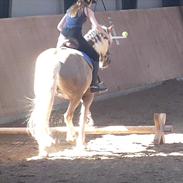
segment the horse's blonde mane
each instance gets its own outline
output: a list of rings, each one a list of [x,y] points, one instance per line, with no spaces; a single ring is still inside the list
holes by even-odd
[[[86,41],[89,41],[94,38],[95,38],[95,36],[99,35],[102,33],[97,30],[98,29],[93,28],[91,29],[86,33],[84,37],[86,37],[84,38],[88,40]],[[102,27],[107,33],[107,27],[103,25]]]
[[[93,28],[89,30],[85,35],[86,36],[84,36],[87,41],[91,43],[91,44],[99,54],[101,54],[105,55],[106,51],[107,53],[108,48],[109,44],[108,46],[110,40],[107,40],[105,35],[104,35],[96,29]],[[107,32],[107,28],[106,26],[102,26],[102,27],[106,32],[107,34],[108,30]]]

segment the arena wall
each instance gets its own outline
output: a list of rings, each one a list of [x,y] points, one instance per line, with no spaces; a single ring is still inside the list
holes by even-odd
[[[113,24],[114,28],[113,35],[120,35],[124,31],[128,31],[129,35],[128,39],[114,40],[111,49],[111,56],[112,62],[108,70],[100,71],[100,76],[110,90],[105,96],[112,95],[116,93],[162,81],[183,76],[183,24],[182,7],[172,7],[166,8],[139,10],[130,10],[110,12],[96,12],[97,20],[102,24],[107,25]],[[33,98],[33,90],[34,68],[36,57],[44,50],[51,47],[55,47],[59,33],[56,29],[57,24],[62,16],[41,16],[39,17],[13,18],[0,20],[0,123],[10,122],[25,116],[30,108],[30,100],[27,98]],[[90,29],[89,24],[86,24],[84,31]]]

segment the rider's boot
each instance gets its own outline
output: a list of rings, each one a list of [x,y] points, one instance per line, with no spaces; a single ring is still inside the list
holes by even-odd
[[[102,91],[102,93],[107,91],[109,90],[105,87],[100,86],[98,82],[98,74],[99,66],[99,62],[93,61],[93,69],[92,78],[92,82],[90,88],[91,93],[99,92],[101,93]]]

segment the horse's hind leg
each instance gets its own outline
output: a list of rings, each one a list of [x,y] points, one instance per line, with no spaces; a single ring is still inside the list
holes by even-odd
[[[70,100],[70,102],[67,110],[64,115],[64,122],[66,123],[67,129],[67,134],[66,139],[67,141],[71,141],[72,142],[76,140],[76,134],[73,123],[73,117],[74,113],[80,102],[80,99],[73,99],[75,100]]]
[[[79,125],[80,125],[78,137],[77,142],[77,146],[82,148],[85,144],[85,125],[88,119],[90,117],[91,117],[90,107],[92,103],[94,98],[94,94],[88,93],[84,95],[82,99],[82,103],[80,115]],[[88,116],[89,114],[89,117]]]

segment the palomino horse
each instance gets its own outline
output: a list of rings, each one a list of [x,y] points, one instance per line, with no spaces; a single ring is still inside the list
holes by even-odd
[[[35,97],[34,102],[34,106],[27,126],[32,136],[36,139],[39,146],[39,154],[42,156],[47,155],[46,148],[50,146],[54,141],[49,130],[49,120],[52,108],[54,101],[54,97],[58,94],[69,101],[69,105],[64,115],[64,120],[68,128],[67,133],[67,141],[72,141],[76,140],[78,147],[83,146],[85,142],[85,122],[88,120],[92,120],[91,116],[90,107],[94,98],[94,94],[90,92],[90,86],[92,79],[92,67],[86,61],[86,55],[75,49],[63,47],[61,48],[51,48],[46,50],[39,55],[37,59],[35,67],[34,90]],[[84,36],[90,44],[91,43],[100,56],[100,68],[106,68],[110,62],[109,53],[109,48],[112,41],[112,26],[108,27],[102,27],[108,35],[108,37],[101,33],[96,30],[91,30]],[[74,113],[80,102],[82,103],[81,107],[81,111],[79,123],[80,126],[77,139],[72,120]]]

